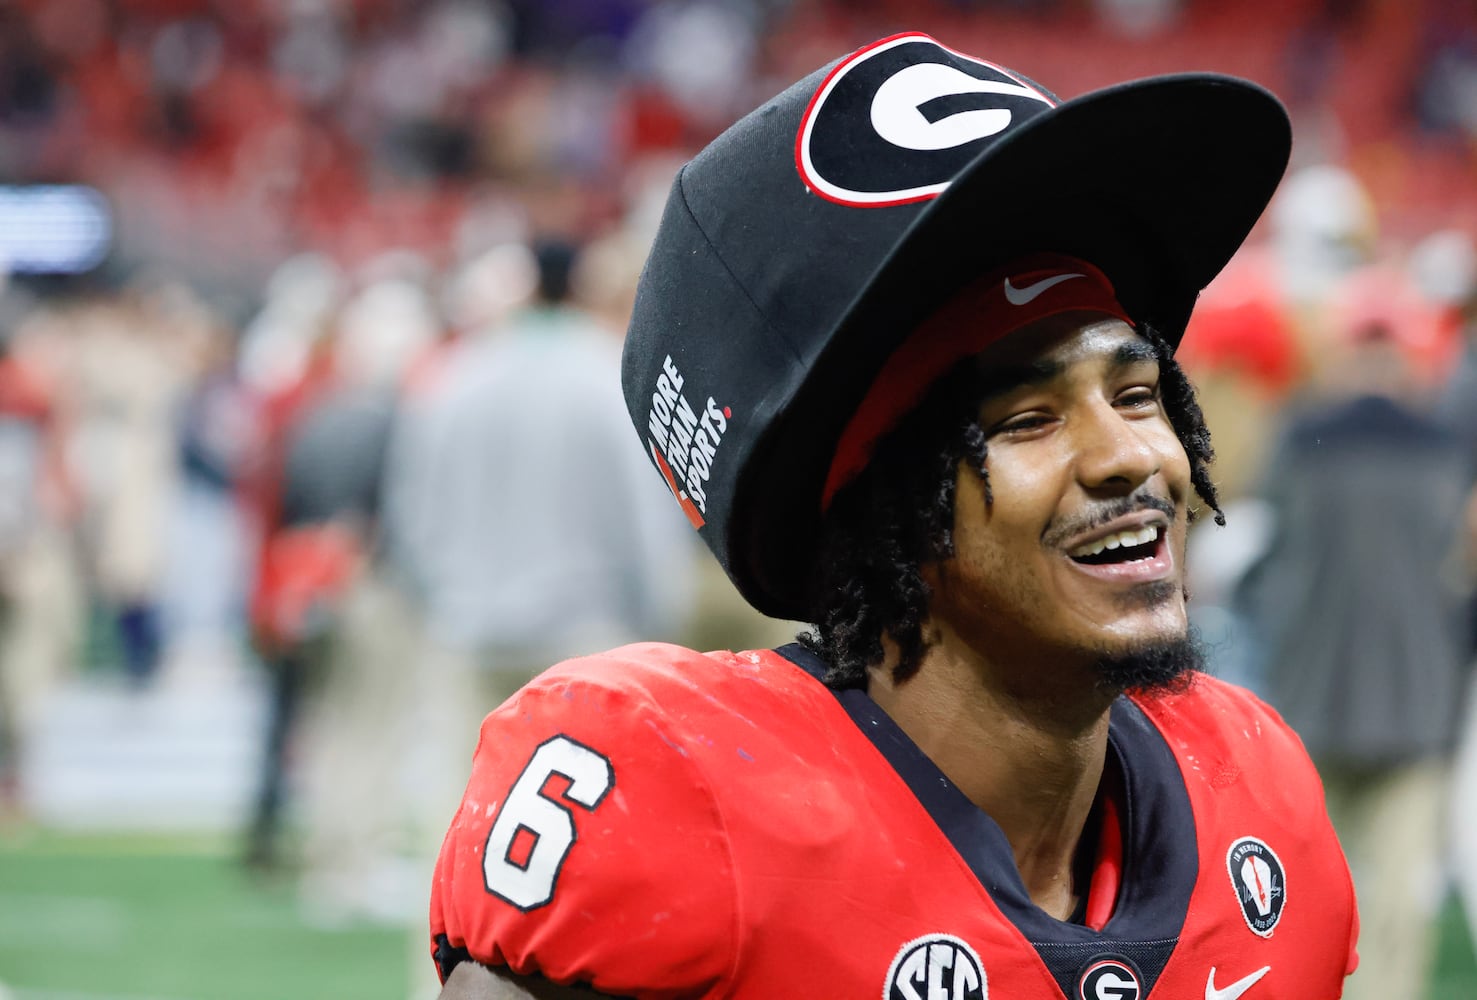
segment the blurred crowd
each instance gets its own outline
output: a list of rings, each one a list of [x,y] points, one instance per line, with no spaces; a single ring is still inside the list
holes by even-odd
[[[92,181],[110,195],[120,220],[117,262],[154,261],[206,288],[240,318],[282,258],[306,247],[355,268],[388,248],[412,248],[452,267],[526,228],[584,236],[609,230],[650,195],[651,181],[749,107],[835,54],[904,27],[923,29],[1027,71],[1066,98],[1112,79],[1193,68],[1239,72],[1270,85],[1294,108],[1301,159],[1351,163],[1402,234],[1477,208],[1470,186],[1470,149],[1477,121],[1477,16],[1463,0],[1289,0],[1232,5],[1190,0],[480,0],[7,0],[0,4],[0,180]]]
[[[258,867],[302,864],[313,900],[346,916],[374,916],[386,857],[433,852],[480,714],[552,659],[640,637],[735,648],[783,641],[791,627],[750,615],[704,556],[629,431],[618,387],[619,346],[642,258],[677,163],[782,84],[863,42],[906,27],[1021,68],[1065,97],[1125,76],[1192,68],[1229,70],[1265,82],[1291,106],[1297,138],[1293,171],[1249,246],[1205,295],[1181,350],[1215,433],[1227,528],[1201,523],[1191,537],[1195,615],[1217,671],[1262,692],[1300,731],[1319,765],[1361,890],[1366,964],[1389,969],[1385,993],[1416,996],[1447,855],[1477,852],[1477,708],[1466,707],[1477,635],[1477,66],[1477,8],[1457,0],[1317,0],[1224,4],[1201,0],[729,0],[0,0],[0,184],[85,183],[107,196],[117,233],[106,262],[86,275],[9,274],[0,294],[0,804],[22,812],[24,744],[58,682],[78,674],[121,677],[141,691],[205,661],[242,659],[270,677],[273,705],[245,856]],[[411,769],[412,803],[386,793],[386,775]],[[1477,910],[1477,856],[1458,864]]]

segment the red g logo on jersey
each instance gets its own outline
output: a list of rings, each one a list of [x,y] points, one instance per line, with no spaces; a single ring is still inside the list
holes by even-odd
[[[940,997],[952,1000],[987,1000],[988,993],[986,977],[979,957],[972,947],[959,938],[945,934],[931,934],[909,942],[901,948],[891,964],[884,993],[885,1000],[935,1000]]]

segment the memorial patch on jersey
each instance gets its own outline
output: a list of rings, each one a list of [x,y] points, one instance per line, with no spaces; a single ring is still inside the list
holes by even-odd
[[[1142,977],[1132,962],[1120,955],[1103,955],[1093,959],[1084,968],[1078,979],[1077,1000],[1140,1000],[1144,993]]]
[[[892,962],[882,994],[883,1000],[931,1000],[945,996],[951,1000],[987,1000],[988,988],[986,976],[979,956],[969,944],[954,936],[945,934],[931,934],[910,941],[903,945]]]
[[[1254,837],[1241,837],[1232,844],[1227,854],[1227,865],[1232,884],[1248,927],[1259,936],[1270,937],[1279,921],[1286,902],[1286,874],[1278,857],[1266,843]]]

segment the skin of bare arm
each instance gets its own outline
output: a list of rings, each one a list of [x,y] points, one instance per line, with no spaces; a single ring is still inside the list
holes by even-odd
[[[519,976],[501,968],[490,968],[474,962],[463,961],[454,968],[439,995],[439,1000],[581,1000],[585,998],[613,996],[582,987],[559,985],[537,976]]]

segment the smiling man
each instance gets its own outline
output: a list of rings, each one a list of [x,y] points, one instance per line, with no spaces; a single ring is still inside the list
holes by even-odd
[[[1193,510],[1216,507],[1209,436],[1173,350],[1196,296],[1242,242],[1281,178],[1290,142],[1285,112],[1264,90],[1230,77],[1192,75],[1144,80],[1062,102],[1027,78],[913,33],[881,40],[809,76],[731,128],[680,172],[640,287],[622,373],[634,425],[659,474],[743,594],[762,612],[815,623],[797,644],[770,651],[704,653],[658,644],[632,646],[554,666],[484,721],[468,791],[444,844],[432,897],[432,946],[448,999],[582,996],[983,1000],[989,998],[1284,1000],[1336,997],[1356,958],[1354,896],[1316,776],[1295,735],[1252,695],[1203,675],[1187,623],[1183,552]]]

